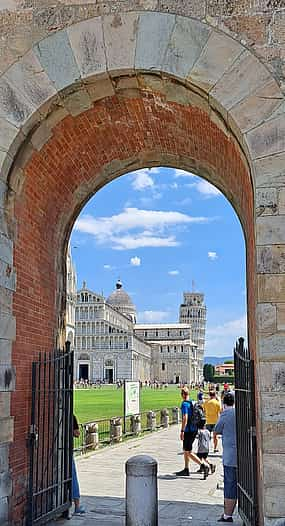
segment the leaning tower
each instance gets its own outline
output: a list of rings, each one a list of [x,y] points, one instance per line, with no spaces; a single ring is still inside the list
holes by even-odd
[[[204,294],[195,292],[183,292],[183,302],[180,307],[179,323],[190,323],[192,327],[192,339],[197,348],[198,375],[199,379],[202,379],[203,375],[204,353],[205,347],[206,312],[207,310],[204,301]]]

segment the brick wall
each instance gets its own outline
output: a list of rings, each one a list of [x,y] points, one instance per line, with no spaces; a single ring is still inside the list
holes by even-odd
[[[27,477],[28,452],[26,442],[30,415],[31,383],[31,362],[40,351],[49,351],[53,349],[63,311],[62,307],[64,252],[69,233],[81,207],[94,191],[116,176],[136,167],[158,164],[187,168],[184,160],[188,158],[188,169],[194,169],[222,188],[241,216],[248,246],[249,281],[254,274],[253,192],[248,171],[235,141],[212,122],[206,113],[192,106],[185,107],[173,102],[167,102],[158,94],[142,92],[140,98],[113,96],[96,103],[94,107],[76,117],[68,116],[53,129],[53,136],[40,151],[33,154],[24,170],[22,191],[15,203],[15,215],[17,223],[17,237],[15,242],[14,261],[17,271],[17,289],[14,296],[14,310],[17,320],[17,334],[13,349],[13,363],[21,372],[17,377],[17,391],[12,394],[11,412],[15,418],[14,442],[11,448],[11,465],[14,481],[12,504],[14,526],[22,523]],[[250,294],[250,312],[254,312],[253,283],[249,282]],[[199,167],[195,166],[195,159],[199,159]],[[251,335],[255,329],[252,319]]]

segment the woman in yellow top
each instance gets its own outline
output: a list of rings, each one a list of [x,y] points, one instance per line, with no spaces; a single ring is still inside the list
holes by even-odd
[[[211,434],[219,418],[221,410],[221,406],[220,402],[216,398],[216,394],[214,390],[209,391],[209,399],[203,403],[203,408],[205,413],[206,421],[206,427]],[[214,452],[218,452],[218,439],[217,434],[213,431]]]

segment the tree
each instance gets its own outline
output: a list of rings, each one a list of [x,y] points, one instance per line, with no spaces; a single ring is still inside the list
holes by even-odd
[[[234,360],[226,360],[225,359],[224,364],[233,364],[234,362]]]
[[[208,363],[207,362],[204,366],[203,370],[203,374],[205,381],[207,381],[211,382],[213,379],[215,373],[215,369],[213,365]]]

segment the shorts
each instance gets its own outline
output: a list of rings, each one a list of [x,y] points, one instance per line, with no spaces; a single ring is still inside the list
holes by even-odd
[[[208,455],[208,454],[207,452],[203,452],[201,453],[197,452],[197,455],[199,459],[207,459]]]
[[[237,499],[237,468],[232,466],[224,466],[224,497],[228,499],[233,499],[233,500]]]
[[[213,430],[214,432],[215,425],[216,424],[206,424],[206,429],[211,433]]]
[[[194,432],[184,432],[183,446],[183,450],[189,452],[193,451],[192,450],[193,443],[196,437],[197,433],[196,431]]]

